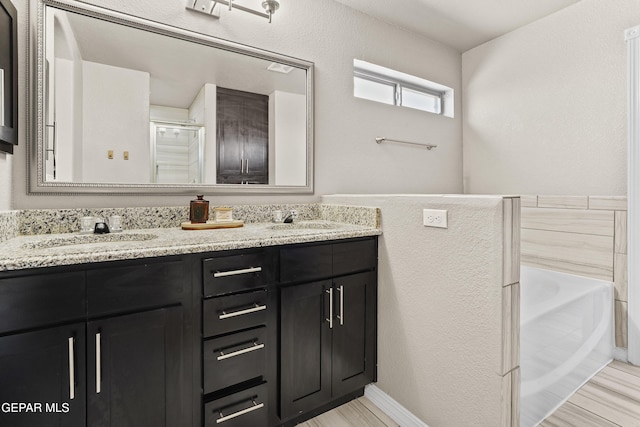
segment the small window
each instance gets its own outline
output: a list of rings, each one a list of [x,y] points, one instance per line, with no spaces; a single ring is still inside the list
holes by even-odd
[[[356,74],[354,77],[354,95],[357,97],[370,100],[393,105],[395,104],[395,85],[391,83],[376,80],[366,76],[361,76]]]
[[[354,96],[360,98],[387,104],[417,109],[453,118],[453,89],[433,82],[363,61],[354,59]]]

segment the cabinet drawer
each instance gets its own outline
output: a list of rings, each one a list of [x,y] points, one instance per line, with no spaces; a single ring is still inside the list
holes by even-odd
[[[333,276],[343,275],[375,268],[377,259],[376,243],[376,239],[361,240],[333,244]]]
[[[219,335],[237,330],[249,328],[262,325],[266,323],[267,303],[267,290],[261,290],[253,292],[219,297],[205,300],[203,304],[203,329],[205,337]]]
[[[308,281],[317,279],[330,277],[332,273],[332,244],[320,244],[322,245],[300,246],[283,247],[280,252],[280,281],[283,283],[291,282]]]
[[[9,278],[0,280],[0,333],[30,328],[79,319],[83,319],[86,315],[85,290],[85,279],[84,272],[73,272],[69,273],[60,273],[38,274],[33,276]]]
[[[223,388],[259,377],[264,376],[266,353],[265,348],[266,326],[205,341],[203,358],[204,370],[204,392],[209,393]]]
[[[266,253],[262,252],[246,253],[242,254],[205,259],[203,262],[203,270],[204,296],[210,296],[221,295],[241,291],[264,286],[272,275],[272,266]]]
[[[179,259],[157,262],[141,263],[134,265],[95,269],[87,271],[87,289],[88,311],[90,317],[94,316],[167,305],[179,302],[185,297],[190,286],[191,277],[188,273],[185,263]]]
[[[216,426],[233,427],[267,427],[268,423],[268,414],[267,383],[262,384],[205,404],[205,426],[210,427]]]

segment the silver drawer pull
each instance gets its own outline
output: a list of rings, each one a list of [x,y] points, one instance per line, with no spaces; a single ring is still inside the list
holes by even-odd
[[[257,272],[261,272],[263,268],[259,267],[252,267],[244,269],[227,271],[220,272],[220,271],[216,272],[213,274],[214,278],[225,277],[229,276],[245,274]]]
[[[341,315],[337,316],[340,321],[340,326],[344,325],[344,286],[342,285],[337,289],[340,293],[340,314]]]
[[[95,337],[96,341],[96,374],[95,372],[96,378],[96,394],[101,393],[101,384],[102,380],[101,375],[101,333],[96,333]]]
[[[329,294],[329,317],[324,319],[329,322],[329,326],[331,330],[333,327],[333,288],[330,288],[324,291]]]
[[[217,357],[218,362],[219,361],[227,359],[264,348],[266,346],[263,344],[257,344],[255,341],[252,346],[230,353],[226,354],[222,351],[220,351],[220,356]]]
[[[73,337],[68,337],[68,351],[69,361],[68,359],[69,367],[69,399],[71,400],[75,399],[75,365],[74,358],[75,360],[74,353],[75,341]]]
[[[257,404],[254,399],[253,402],[252,400],[253,406],[247,408],[226,416],[223,416],[222,412],[218,410],[220,417],[216,421],[217,424],[222,423],[229,420],[245,414],[262,408],[264,407],[264,403],[261,403]]]
[[[254,307],[233,312],[227,313],[224,311],[219,315],[219,319],[222,320],[239,316],[252,313],[263,310],[267,309],[266,305],[259,305],[254,303]]]

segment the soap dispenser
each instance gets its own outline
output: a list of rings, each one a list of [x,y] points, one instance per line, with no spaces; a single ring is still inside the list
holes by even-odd
[[[197,195],[197,199],[190,202],[190,219],[191,223],[206,223],[208,219],[209,209],[209,202],[203,199],[204,195]]]

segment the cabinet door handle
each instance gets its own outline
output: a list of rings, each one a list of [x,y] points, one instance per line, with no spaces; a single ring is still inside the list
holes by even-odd
[[[246,159],[246,170],[245,168],[247,175],[249,172],[249,161],[250,160]]]
[[[341,327],[344,323],[344,286],[342,285],[336,289],[340,292],[340,300],[339,298],[340,306],[340,314],[337,316],[340,321],[340,323]]]
[[[333,288],[330,288],[324,291],[329,294],[329,318],[324,319],[329,322],[329,326],[331,330],[333,327]]]
[[[230,353],[226,354],[222,351],[219,352],[220,354],[217,358],[218,361],[220,361],[234,357],[254,351],[264,348],[266,346],[263,344],[258,344],[255,342],[253,342],[252,346],[243,349]]]
[[[101,333],[96,333],[96,390],[96,394],[101,393]]]
[[[247,408],[226,416],[223,415],[221,411],[218,411],[220,417],[216,421],[217,424],[219,424],[247,413],[260,409],[264,407],[264,403],[256,403],[255,400],[252,400],[253,405]]]
[[[75,340],[72,336],[68,338],[69,372],[69,396],[70,400],[75,399],[75,355],[74,357]]]
[[[247,274],[257,272],[261,272],[263,268],[259,267],[251,267],[249,268],[236,270],[217,272],[213,273],[214,278],[224,277],[236,275]]]
[[[254,304],[254,307],[233,312],[227,313],[224,311],[219,315],[219,319],[222,320],[234,317],[252,313],[263,310],[264,310],[268,307],[266,305],[262,305]]]

